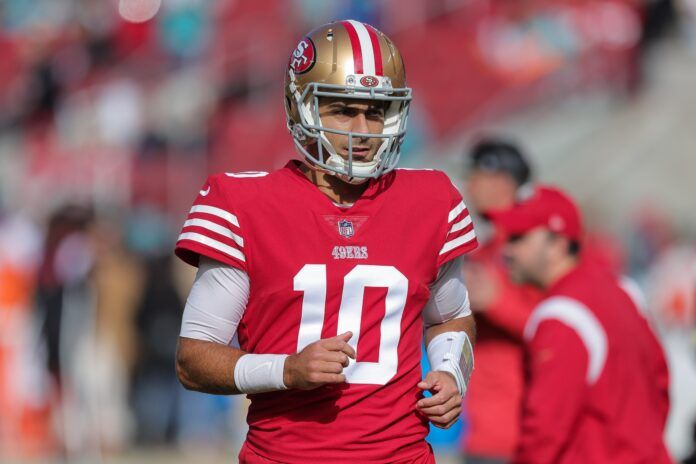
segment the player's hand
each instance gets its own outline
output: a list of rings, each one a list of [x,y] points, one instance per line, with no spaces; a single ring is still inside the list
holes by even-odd
[[[356,354],[354,349],[347,343],[353,336],[352,332],[346,332],[335,337],[319,340],[306,346],[303,350],[296,354],[287,357],[284,366],[284,383],[289,388],[308,390],[316,388],[326,384],[333,384],[342,383],[346,381],[343,369],[349,365],[349,358],[355,359]]]
[[[430,371],[424,380],[418,383],[418,388],[430,391],[432,395],[430,398],[424,398],[418,401],[417,406],[418,411],[424,415],[435,427],[446,429],[451,427],[459,417],[462,407],[462,398],[460,394],[454,377],[450,373],[439,371]]]

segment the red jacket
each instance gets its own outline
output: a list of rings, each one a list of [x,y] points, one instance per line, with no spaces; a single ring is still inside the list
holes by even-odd
[[[469,424],[469,432],[464,438],[462,445],[467,454],[511,459],[518,441],[521,404],[524,385],[523,364],[524,358],[522,334],[527,319],[534,307],[541,299],[541,293],[533,287],[513,285],[506,276],[501,257],[502,239],[498,238],[489,242],[474,253],[472,259],[478,264],[486,267],[497,276],[498,293],[492,304],[483,312],[475,314],[477,325],[477,339],[474,349],[476,366],[465,397],[466,407]]]
[[[528,384],[523,409],[520,441],[515,460],[517,464],[626,463],[663,464],[671,461],[662,439],[669,406],[668,391],[668,372],[662,350],[647,322],[639,313],[633,302],[609,272],[590,264],[582,264],[563,277],[550,288],[547,298],[536,307],[525,328],[525,338],[528,343]]]

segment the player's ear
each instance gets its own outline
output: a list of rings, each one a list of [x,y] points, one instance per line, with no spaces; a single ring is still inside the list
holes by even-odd
[[[563,235],[552,232],[549,232],[549,241],[554,250],[554,255],[561,257],[566,257],[564,256],[570,255],[570,244],[571,240]]]

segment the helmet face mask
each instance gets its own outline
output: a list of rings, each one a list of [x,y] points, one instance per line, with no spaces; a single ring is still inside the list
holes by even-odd
[[[350,183],[361,183],[390,171],[396,166],[399,158],[399,151],[405,135],[412,90],[405,86],[405,74],[401,57],[391,41],[383,34],[370,26],[354,21],[342,21],[328,24],[317,29],[302,40],[291,57],[286,77],[286,110],[288,127],[292,135],[296,148],[312,167],[333,174]],[[352,132],[329,127],[323,124],[319,112],[321,98],[385,102],[384,126],[382,132],[369,134]],[[354,139],[382,139],[381,144],[371,161],[355,161],[353,154]],[[327,138],[326,133],[346,136],[348,147],[346,158],[340,156]],[[360,33],[361,44],[356,37],[356,30]],[[371,39],[368,48],[366,36]]]

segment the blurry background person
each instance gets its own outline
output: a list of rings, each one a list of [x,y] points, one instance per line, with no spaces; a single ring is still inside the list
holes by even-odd
[[[32,303],[34,292],[35,272],[41,257],[41,233],[37,226],[21,214],[5,212],[0,197],[0,412],[0,459],[27,456],[37,456],[51,448],[52,443],[50,427],[48,401],[44,388],[46,384],[45,364],[35,349],[37,336],[32,323]]]
[[[502,258],[503,236],[486,220],[488,211],[510,208],[530,188],[531,169],[521,150],[513,142],[497,137],[481,138],[465,155],[467,167],[467,197],[473,212],[479,216],[475,226],[482,230],[481,246],[464,265],[465,280],[469,286],[470,303],[477,321],[476,372],[472,379],[465,401],[469,424],[468,432],[461,438],[467,464],[507,462],[513,455],[518,437],[520,411],[523,387],[523,357],[522,332],[528,316],[540,298],[540,292],[532,287],[513,284],[506,276]]]
[[[536,306],[524,329],[527,352],[527,382],[522,413],[520,442],[513,462],[538,464],[551,463],[628,462],[672,463],[662,439],[669,407],[667,366],[659,342],[632,299],[609,269],[591,260],[579,260],[582,230],[580,213],[570,198],[554,187],[538,187],[530,198],[505,211],[494,213],[493,220],[508,234],[504,253],[511,277],[516,281],[532,284],[546,291],[544,300]]]
[[[143,289],[144,273],[138,261],[126,246],[122,231],[119,227],[118,217],[109,217],[98,221],[93,228],[95,259],[92,282],[95,295],[95,313],[93,355],[94,388],[99,407],[99,441],[103,450],[112,453],[120,451],[127,447],[135,432],[133,415],[129,407],[130,381],[138,353],[138,336],[133,323],[138,302]]]
[[[42,339],[46,350],[48,372],[52,381],[54,422],[71,425],[61,428],[61,441],[66,460],[74,459],[78,456],[96,458],[99,452],[95,447],[98,430],[97,407],[94,394],[94,334],[96,318],[93,289],[91,280],[95,255],[90,229],[93,221],[92,210],[78,205],[67,205],[54,212],[49,221],[45,238],[41,263],[38,269],[36,293],[36,304],[37,318],[40,322]]]
[[[175,345],[168,342],[165,337],[172,334],[178,335],[177,330],[183,309],[183,304],[175,286],[170,257],[166,255],[150,257],[146,262],[143,293],[136,312],[136,322],[139,344],[139,354],[135,369],[134,385],[135,389],[134,401],[139,439],[145,444],[163,444],[173,442],[178,432],[178,412],[181,393],[172,364],[172,358],[175,352]]]

